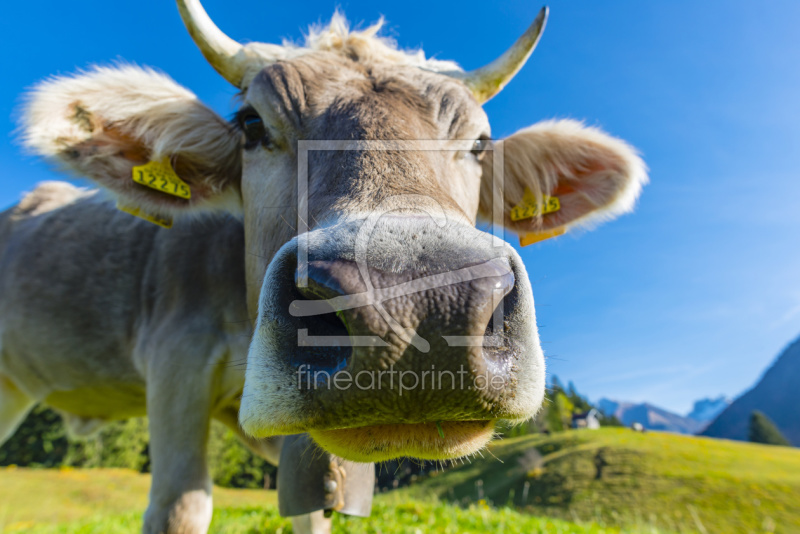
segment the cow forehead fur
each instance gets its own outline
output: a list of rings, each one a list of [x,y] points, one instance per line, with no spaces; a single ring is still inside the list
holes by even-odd
[[[312,55],[274,64],[262,70],[252,83],[244,100],[270,124],[272,143],[288,148],[288,153],[298,139],[338,140],[366,139],[371,140],[472,139],[489,135],[489,125],[485,114],[462,83],[440,75],[410,67],[380,64],[361,64],[323,51]],[[326,212],[354,212],[372,207],[389,196],[414,193],[434,197],[443,205],[457,206],[473,223],[477,208],[478,185],[464,186],[464,174],[471,174],[479,179],[480,167],[452,158],[455,152],[399,151],[355,151],[312,152],[309,156],[311,210],[322,206]],[[260,188],[265,174],[275,174],[276,163],[272,157],[268,169],[256,169],[257,180]],[[245,182],[255,161],[265,155],[245,153]],[[313,212],[313,219],[325,217],[325,213]]]
[[[253,61],[244,76],[243,85],[247,86],[262,68],[278,59],[291,59],[315,51],[327,51],[339,53],[353,60],[365,62],[385,62],[400,65],[416,67],[435,72],[458,72],[462,70],[456,62],[427,58],[421,48],[413,51],[399,49],[394,41],[390,38],[378,35],[384,24],[383,18],[376,23],[362,30],[352,30],[344,15],[336,11],[328,26],[311,26],[302,46],[285,40],[281,46],[255,42],[244,45],[246,53]]]

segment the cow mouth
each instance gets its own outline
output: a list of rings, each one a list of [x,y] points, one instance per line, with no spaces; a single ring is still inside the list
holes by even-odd
[[[448,421],[408,424],[385,424],[343,429],[323,430],[313,430],[308,433],[324,449],[340,457],[357,462],[376,462],[394,459],[400,457],[411,457],[426,460],[442,460],[462,457],[479,452],[494,436],[494,420],[479,420],[477,421]]]

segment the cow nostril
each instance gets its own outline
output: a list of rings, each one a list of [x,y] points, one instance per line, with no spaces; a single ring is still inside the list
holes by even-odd
[[[323,295],[309,287],[300,288],[295,286],[293,304],[310,301],[318,301],[314,309],[313,315],[299,317],[298,351],[292,357],[291,363],[298,367],[305,365],[307,370],[322,371],[330,374],[346,366],[352,352],[349,333],[341,312],[336,312],[325,300],[328,295]]]
[[[484,293],[487,299],[491,298],[494,305],[493,310],[485,329],[484,336],[494,338],[501,337],[507,332],[508,326],[506,319],[507,314],[516,298],[516,281],[513,272],[510,271],[492,279],[491,295],[487,295],[488,291]]]

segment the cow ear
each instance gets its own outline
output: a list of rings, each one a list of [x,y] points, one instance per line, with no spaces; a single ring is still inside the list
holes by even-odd
[[[73,77],[60,77],[42,83],[32,90],[23,109],[21,129],[24,143],[30,150],[51,160],[66,169],[89,179],[112,192],[129,210],[168,217],[192,211],[223,209],[235,211],[238,205],[241,167],[238,135],[228,123],[200,102],[193,94],[164,75],[148,69],[128,66],[113,68],[97,68]]]
[[[497,181],[502,181],[503,196],[502,203],[504,225],[520,235],[523,245],[560,234],[577,226],[591,226],[632,210],[644,184],[648,181],[646,167],[633,148],[595,128],[586,127],[576,121],[562,120],[542,122],[522,130],[499,142],[492,154],[502,151],[504,163],[502,175],[494,176],[493,157],[485,158],[479,212],[485,218],[491,219],[493,191],[499,191]]]

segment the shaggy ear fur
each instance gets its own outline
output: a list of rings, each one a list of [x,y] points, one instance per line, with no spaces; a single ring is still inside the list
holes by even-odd
[[[191,211],[214,209],[236,210],[241,169],[238,135],[227,122],[197,100],[196,96],[164,75],[151,70],[130,66],[99,68],[71,77],[60,77],[41,83],[28,95],[21,126],[24,144],[34,152],[47,158],[111,191],[126,204],[157,214],[175,215]],[[139,185],[132,180],[132,167],[168,157],[177,175],[191,187],[191,200],[186,200]]]
[[[504,160],[503,189],[504,226],[520,234],[558,232],[580,225],[587,226],[614,218],[632,210],[643,186],[648,182],[646,167],[633,148],[595,128],[586,127],[575,120],[544,121],[520,131],[501,141]],[[513,222],[510,217],[510,210],[520,203],[527,187],[540,202],[543,196],[557,196],[561,206],[558,211]],[[482,217],[490,219],[492,213],[493,157],[485,159],[479,211]]]

